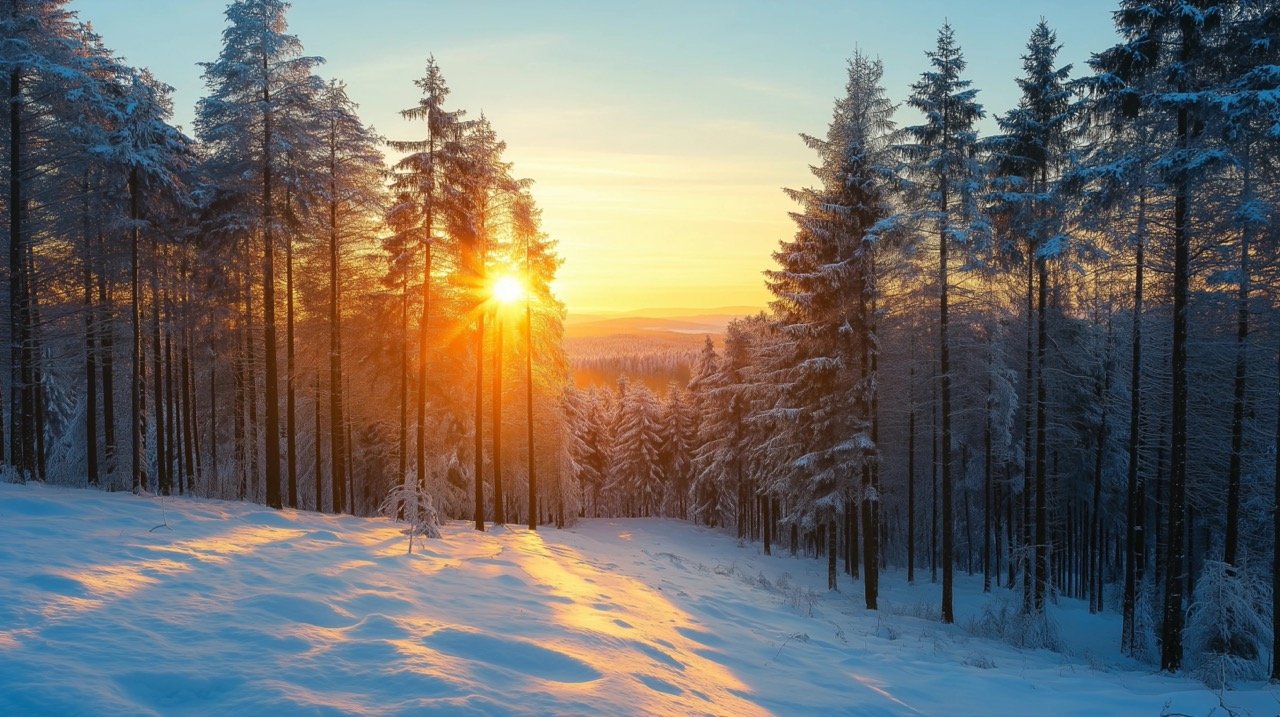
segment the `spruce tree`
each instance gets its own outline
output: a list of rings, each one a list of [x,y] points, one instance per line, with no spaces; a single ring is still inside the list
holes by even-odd
[[[849,62],[845,96],[838,101],[826,137],[803,136],[807,144],[818,153],[820,161],[813,170],[821,186],[788,192],[803,208],[792,215],[799,227],[794,241],[784,242],[773,256],[781,268],[767,273],[768,286],[775,297],[772,307],[781,329],[793,345],[792,370],[780,378],[790,388],[781,402],[795,413],[801,453],[792,463],[790,494],[800,496],[797,507],[819,521],[835,521],[837,510],[858,511],[858,504],[847,501],[850,495],[861,495],[866,556],[865,597],[869,610],[876,607],[878,564],[878,491],[875,484],[877,448],[873,439],[874,376],[870,358],[875,338],[871,305],[875,290],[874,239],[869,232],[890,213],[889,196],[898,181],[888,153],[893,130],[892,106],[881,87],[881,63],[856,53]],[[861,486],[854,478],[861,472]]]
[[[924,123],[903,128],[910,142],[898,145],[923,205],[911,218],[931,224],[938,241],[939,333],[938,343],[941,439],[941,503],[942,621],[948,623],[954,622],[953,592],[954,588],[953,465],[953,398],[950,326],[950,252],[952,244],[966,245],[972,240],[973,202],[981,172],[976,159],[977,135],[974,124],[985,115],[968,80],[962,78],[966,63],[949,24],[940,29],[936,48],[926,53],[931,65],[912,86],[907,103],[924,115]]]
[[[316,80],[310,71],[323,60],[302,55],[302,45],[296,36],[287,34],[286,14],[289,4],[281,0],[236,0],[225,11],[228,25],[223,34],[223,46],[217,61],[202,64],[209,94],[197,105],[196,134],[209,150],[209,166],[220,191],[234,196],[240,220],[261,238],[264,339],[265,463],[266,504],[281,508],[279,382],[275,287],[275,239],[279,231],[278,187],[284,155],[307,136],[309,118],[299,111],[313,93]]]

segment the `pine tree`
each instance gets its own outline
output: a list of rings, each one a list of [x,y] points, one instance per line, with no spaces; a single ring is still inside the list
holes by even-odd
[[[415,465],[420,481],[425,474],[428,377],[428,364],[432,352],[430,327],[431,321],[432,274],[436,266],[433,253],[440,240],[436,227],[441,218],[440,204],[444,198],[445,166],[449,161],[446,153],[455,148],[464,112],[445,110],[443,104],[450,92],[440,69],[433,56],[428,58],[425,75],[414,83],[423,91],[418,104],[401,112],[406,119],[425,121],[426,137],[420,140],[388,142],[393,150],[407,154],[394,165],[392,188],[410,201],[418,204],[421,221],[419,241],[423,258],[422,304],[419,332],[417,371]]]
[[[938,237],[939,333],[939,371],[941,435],[942,605],[942,621],[948,623],[954,622],[953,594],[954,530],[953,525],[952,392],[950,321],[950,245],[970,243],[974,218],[972,209],[980,173],[975,156],[977,137],[974,125],[985,114],[969,81],[961,78],[966,64],[951,27],[947,23],[939,32],[936,49],[927,53],[931,66],[912,87],[907,103],[925,116],[925,123],[903,128],[911,142],[899,146],[915,183],[915,191],[931,206],[918,212],[912,218],[932,223]]]
[[[1026,261],[1034,264],[1039,287],[1036,295],[1035,430],[1035,540],[1034,579],[1031,604],[1023,607],[1039,612],[1043,611],[1048,578],[1047,487],[1047,380],[1049,265],[1064,249],[1061,228],[1063,211],[1056,194],[1056,179],[1065,164],[1071,143],[1072,94],[1065,84],[1071,67],[1054,67],[1059,47],[1055,34],[1042,19],[1031,34],[1023,60],[1024,76],[1017,80],[1022,93],[1019,106],[998,120],[1004,135],[992,142],[995,158],[1007,189],[998,198],[1009,205],[1025,235]],[[1031,293],[1028,279],[1027,320],[1031,325]],[[1024,389],[1030,398],[1030,383]]]
[[[653,392],[641,383],[629,388],[620,401],[614,452],[615,462],[613,475],[604,489],[615,496],[619,505],[623,506],[623,515],[630,517],[649,517],[658,513],[664,492],[663,477],[661,468],[662,422],[661,406]]]
[[[1188,382],[1187,355],[1191,244],[1195,180],[1221,157],[1203,148],[1203,110],[1214,94],[1210,85],[1223,11],[1222,5],[1211,0],[1163,0],[1154,3],[1125,0],[1114,17],[1122,42],[1097,55],[1091,63],[1106,94],[1115,98],[1131,118],[1147,107],[1166,114],[1174,124],[1174,141],[1157,163],[1174,201],[1172,225],[1174,263],[1172,275],[1173,314],[1172,339],[1170,478],[1167,506],[1166,553],[1163,557],[1166,574],[1161,637],[1161,668],[1170,672],[1181,668],[1186,576],[1185,514],[1186,510]]]
[[[347,95],[344,83],[330,82],[321,96],[320,109],[326,164],[326,190],[329,279],[328,306],[329,337],[330,439],[329,471],[334,512],[340,512],[344,501],[342,487],[345,481],[344,463],[347,446],[344,440],[342,334],[342,273],[343,245],[366,228],[364,219],[381,207],[382,195],[378,189],[382,163],[377,136],[359,120],[355,105]]]
[[[265,403],[265,500],[270,507],[281,508],[279,382],[275,287],[275,238],[279,230],[277,187],[284,155],[307,136],[309,118],[300,112],[314,92],[317,80],[310,71],[323,60],[302,55],[302,46],[297,37],[286,33],[285,15],[289,4],[281,0],[236,0],[226,9],[227,27],[223,33],[223,46],[217,61],[203,64],[205,81],[210,94],[198,103],[196,125],[198,138],[210,149],[210,168],[220,183],[219,189],[234,196],[240,204],[241,222],[257,231],[262,241],[262,283],[263,295]]]
[[[847,504],[846,495],[861,494],[866,558],[865,600],[869,609],[876,608],[878,561],[878,492],[874,480],[877,448],[873,439],[874,370],[871,360],[875,326],[868,297],[875,297],[873,238],[868,233],[891,212],[887,200],[897,181],[887,153],[893,130],[891,116],[894,109],[881,87],[882,65],[857,53],[849,62],[846,94],[837,104],[826,138],[805,136],[806,143],[819,154],[820,164],[813,169],[821,187],[788,192],[803,208],[793,216],[799,227],[795,240],[784,242],[774,256],[781,268],[767,273],[776,317],[794,347],[793,369],[781,379],[791,388],[783,404],[796,415],[802,453],[794,462],[790,494],[800,496],[796,509],[814,513],[814,520],[834,521],[837,510],[857,511],[856,504]],[[859,471],[863,475],[860,487],[853,480]]]

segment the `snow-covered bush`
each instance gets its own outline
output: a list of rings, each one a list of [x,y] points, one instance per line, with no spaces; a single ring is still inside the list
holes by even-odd
[[[1026,613],[1011,598],[999,598],[986,603],[981,614],[964,625],[967,631],[977,637],[999,640],[1021,648],[1060,650],[1061,642],[1056,625],[1046,612],[1036,613]]]
[[[408,553],[412,552],[414,536],[422,536],[426,538],[440,538],[440,517],[431,495],[424,490],[414,479],[392,487],[381,506],[381,513],[397,521],[403,520],[407,525],[403,532],[409,537]]]
[[[1159,631],[1160,624],[1158,608],[1162,600],[1162,596],[1157,595],[1153,577],[1148,573],[1140,584],[1135,603],[1134,616],[1134,640],[1132,657],[1151,664],[1158,664],[1159,647],[1156,637]]]
[[[1270,644],[1270,632],[1259,608],[1259,590],[1242,570],[1220,561],[1206,561],[1190,605],[1184,639],[1187,668],[1210,687],[1218,689],[1228,687],[1233,681],[1258,679],[1264,676],[1262,658]]]

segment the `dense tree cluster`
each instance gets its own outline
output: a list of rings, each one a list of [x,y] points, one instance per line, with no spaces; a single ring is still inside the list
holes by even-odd
[[[655,507],[760,540],[766,553],[780,542],[826,557],[834,590],[841,556],[847,573],[862,577],[867,606],[874,609],[881,566],[902,566],[910,582],[924,563],[941,586],[941,619],[952,622],[954,569],[983,574],[983,586],[1015,589],[1032,619],[1060,595],[1123,613],[1123,649],[1169,669],[1214,670],[1217,681],[1280,673],[1280,642],[1271,635],[1280,608],[1277,499],[1280,495],[1280,240],[1277,130],[1280,120],[1280,6],[1273,2],[1125,1],[1114,15],[1120,40],[1092,57],[1087,74],[1057,64],[1058,42],[1045,21],[1034,27],[1025,50],[1019,105],[996,117],[997,133],[980,137],[981,105],[953,31],[945,25],[906,101],[918,124],[897,128],[876,61],[855,54],[826,136],[802,138],[816,154],[814,186],[794,191],[796,236],[780,243],[766,281],[775,298],[768,313],[731,324],[720,352],[709,342],[688,386],[658,411],[634,386],[577,396],[577,454],[588,510],[643,515]],[[688,463],[660,459],[661,431],[673,432],[677,413],[696,427]]]
[[[491,123],[443,108],[448,92],[439,66],[429,59],[418,102],[403,114],[421,127],[420,139],[389,143],[395,166],[383,164],[387,144],[362,122],[342,83],[317,75],[324,59],[305,55],[300,39],[288,33],[284,0],[236,0],[228,5],[221,53],[203,66],[206,93],[197,106],[194,138],[170,125],[170,89],[146,72],[125,65],[59,0],[8,0],[0,5],[0,65],[7,101],[3,174],[9,257],[4,276],[6,369],[0,461],[8,477],[260,501],[270,506],[374,514],[390,493],[420,496],[452,517],[528,517],[531,525],[564,516],[560,482],[571,481],[562,399],[569,372],[560,345],[563,308],[548,290],[559,263],[554,244],[541,232],[528,181],[515,178]],[[491,283],[504,273],[522,277],[527,293],[519,304],[501,307],[491,298]]]

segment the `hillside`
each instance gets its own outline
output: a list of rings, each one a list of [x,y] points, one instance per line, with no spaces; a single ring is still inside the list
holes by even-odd
[[[661,395],[672,381],[682,386],[688,382],[694,358],[708,336],[718,343],[730,321],[760,311],[749,306],[704,309],[652,308],[613,314],[570,314],[565,323],[565,347],[571,363],[575,385],[581,388],[596,386],[613,387],[623,374],[630,380],[639,381]]]
[[[1220,705],[1217,697],[1190,680],[1150,674],[1114,655],[1115,616],[1091,616],[1076,601],[1064,600],[1054,609],[1066,653],[1019,649],[972,635],[985,604],[978,581],[962,578],[959,584],[960,625],[943,626],[929,616],[936,585],[907,586],[899,573],[886,574],[881,615],[858,607],[859,585],[845,582],[842,593],[826,594],[822,564],[811,559],[764,556],[718,532],[666,520],[588,520],[569,530],[497,529],[480,535],[459,522],[410,556],[398,527],[384,519],[335,517],[235,503],[147,497],[0,483],[0,685],[0,715],[352,714],[357,715],[1025,715],[1033,703],[1041,715],[1205,715]],[[1258,688],[1226,694],[1227,703],[1243,714],[1274,714],[1275,694]]]

